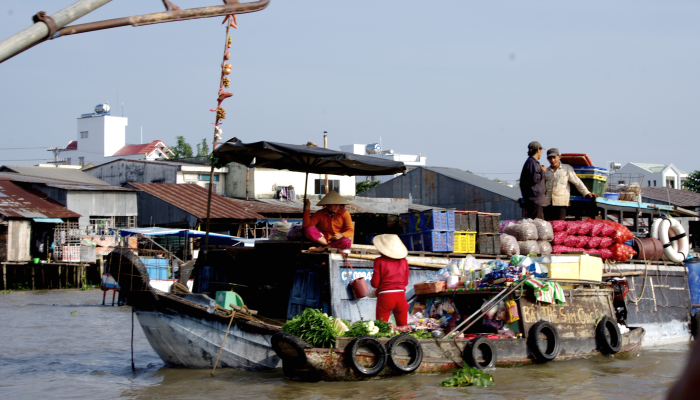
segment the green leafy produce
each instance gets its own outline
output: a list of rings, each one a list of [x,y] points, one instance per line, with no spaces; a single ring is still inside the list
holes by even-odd
[[[494,386],[495,384],[493,376],[473,367],[470,367],[465,364],[460,370],[453,372],[454,378],[449,378],[440,382],[441,386],[448,387],[454,387],[475,386],[479,387]]]
[[[390,325],[386,322],[382,320],[375,320],[374,322],[374,326],[379,328],[379,333],[376,335],[379,337],[388,337],[391,333],[392,331]]]
[[[364,321],[357,321],[350,327],[348,331],[345,332],[343,336],[348,337],[357,337],[371,335],[371,331],[369,327],[368,322]]]
[[[432,338],[432,336],[430,332],[423,330],[417,330],[417,331],[409,333],[409,334],[417,339],[427,339]]]
[[[340,336],[340,327],[335,322],[330,318],[319,310],[308,308],[304,310],[301,316],[298,315],[291,320],[287,321],[282,328],[283,332],[292,334],[307,342],[314,347],[321,347],[330,348],[335,344],[337,336]]]

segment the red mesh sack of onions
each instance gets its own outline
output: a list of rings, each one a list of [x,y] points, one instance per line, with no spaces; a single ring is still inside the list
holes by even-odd
[[[567,227],[566,231],[569,235],[573,235],[577,234],[582,222],[583,221],[569,221]]]
[[[598,236],[605,237],[609,237],[615,233],[615,229],[611,226],[601,222],[601,223],[603,226],[601,231]]]
[[[612,259],[616,261],[620,261],[621,262],[629,260],[633,256],[637,254],[637,253],[632,247],[625,245],[621,243],[616,243],[608,248],[612,253]]]
[[[558,220],[549,222],[551,223],[554,233],[564,231],[567,229],[568,223],[567,221],[561,220]]]
[[[591,222],[593,225],[590,233],[588,234],[591,236],[602,236],[601,233],[603,229],[604,225],[605,227],[606,225],[599,221],[594,221],[596,220],[589,219],[588,222]]]
[[[578,240],[577,245],[574,247],[583,248],[587,245],[588,242],[591,238],[587,236],[576,236],[576,237]]]
[[[584,248],[576,247],[575,247],[570,250],[573,252],[579,252],[584,253],[586,252]]]
[[[605,259],[609,259],[612,258],[612,252],[608,249],[596,249],[596,253],[600,254],[601,258],[605,260]]]
[[[601,249],[610,247],[613,243],[613,242],[612,238],[608,237],[602,237],[600,242],[598,246],[598,248],[602,248]]]
[[[585,248],[592,249],[598,248],[601,242],[602,238],[598,237],[590,237],[587,244],[586,243]]]
[[[561,254],[561,253],[573,251],[571,247],[560,245],[554,245],[552,248],[552,253],[555,254]]]
[[[579,240],[577,236],[567,236],[565,240],[563,241],[563,245],[569,247],[578,247]]]
[[[593,227],[593,223],[585,221],[587,222],[581,222],[579,229],[577,233],[579,235],[589,235]]]
[[[556,232],[556,230],[553,235],[553,244],[556,245],[562,245],[567,237],[569,235],[564,231],[560,231]]]
[[[606,224],[613,227],[615,231],[611,236],[616,243],[623,243],[634,238],[634,235],[630,232],[628,228],[621,224],[616,222],[610,221],[602,221]]]

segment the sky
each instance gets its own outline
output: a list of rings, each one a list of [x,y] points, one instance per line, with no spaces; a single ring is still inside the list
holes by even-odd
[[[588,153],[596,166],[606,167],[610,161],[673,164],[687,172],[699,169],[700,109],[700,2],[679,0],[583,1],[486,1],[444,0],[439,2],[386,0],[372,2],[272,0],[266,10],[237,17],[239,29],[232,32],[230,90],[235,95],[223,103],[228,115],[222,126],[224,140],[235,136],[245,142],[265,140],[299,144],[323,141],[323,132],[328,131],[330,149],[349,144],[382,142],[384,149],[406,154],[426,154],[428,165],[457,168],[508,181],[518,179],[530,140],[539,140],[545,148],[556,147],[563,153]],[[142,127],[144,143],[157,139],[174,146],[176,136],[181,135],[192,145],[212,138],[214,116],[225,33],[220,17],[139,27],[124,27],[64,37],[45,42],[0,64],[0,165],[34,165],[51,156],[43,147],[62,146],[77,138],[76,118],[103,102],[111,104],[112,114],[128,116],[127,143],[139,143]],[[0,1],[0,41],[30,26],[31,16],[42,9],[49,15],[71,4],[73,0]],[[75,22],[80,23],[162,11],[161,0],[115,0]],[[222,4],[215,0],[173,0],[177,6],[188,8]]]

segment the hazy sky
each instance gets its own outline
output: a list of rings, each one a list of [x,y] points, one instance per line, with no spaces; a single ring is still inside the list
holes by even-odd
[[[233,32],[231,89],[235,96],[225,102],[224,138],[238,137],[244,141],[268,140],[291,143],[322,142],[323,131],[329,131],[329,146],[382,141],[385,148],[408,154],[426,153],[428,165],[460,168],[514,181],[524,163],[527,142],[535,140],[564,152],[589,153],[595,165],[604,166],[609,162],[673,163],[687,172],[699,169],[700,91],[700,2],[679,0],[585,1],[437,1],[379,0],[372,2],[318,0],[273,0],[265,11],[239,16],[239,29]],[[145,142],[158,139],[173,145],[175,136],[183,135],[193,146],[203,138],[211,139],[218,86],[224,31],[220,17],[141,27],[125,27],[65,37],[38,45],[0,65],[0,131],[3,138],[0,164],[34,165],[50,154],[44,150],[6,150],[10,148],[63,146],[76,138],[76,117],[92,111],[97,103],[108,101],[114,114],[128,116],[127,143],[138,143],[141,126]],[[1,1],[0,6],[0,41],[27,27],[38,10],[53,14],[73,0]],[[115,0],[83,18],[78,23],[163,11],[161,0]],[[181,8],[222,4],[215,0],[173,0]]]

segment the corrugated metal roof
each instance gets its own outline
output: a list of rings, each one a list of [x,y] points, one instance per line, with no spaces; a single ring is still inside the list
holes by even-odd
[[[42,167],[32,166],[0,166],[0,172],[12,172],[23,175],[37,177],[46,178],[92,185],[109,185],[108,183],[97,178],[79,169]]]
[[[67,190],[77,190],[100,191],[135,191],[135,189],[124,188],[107,184],[93,185],[79,183],[66,180],[62,180],[42,177],[25,175],[9,172],[0,172],[0,179],[7,179],[15,182],[34,183],[43,184],[50,187],[54,187]]]
[[[58,203],[50,199],[43,193],[36,190],[23,188],[10,180],[0,178],[0,213],[7,217],[24,218],[79,218],[81,215],[67,209]]]
[[[685,190],[681,190],[664,187],[642,187],[642,197],[661,201],[682,207],[700,207],[700,193],[696,193]]]
[[[302,214],[302,209],[301,204],[284,202],[274,199],[274,202],[270,202],[255,200],[247,200],[228,198],[228,200],[233,202],[237,205],[242,207],[248,210],[262,214]]]
[[[155,140],[151,142],[146,144],[132,144],[126,145],[112,155],[113,156],[121,156],[141,154],[150,154],[157,149],[164,153],[168,151],[169,147],[159,140]]]
[[[454,179],[489,191],[514,200],[517,200],[522,197],[520,190],[505,185],[460,169],[453,168],[421,166],[417,168],[423,168]]]
[[[130,182],[129,185],[177,207],[200,219],[206,219],[208,190],[198,185],[192,184],[160,184],[138,183]],[[212,193],[211,211],[210,216],[213,219],[265,219],[265,217],[253,211],[248,210],[220,195]]]

